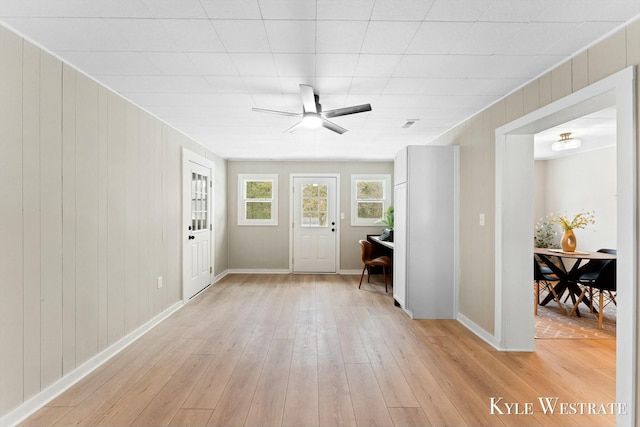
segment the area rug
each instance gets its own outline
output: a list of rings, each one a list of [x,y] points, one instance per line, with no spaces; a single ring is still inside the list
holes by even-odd
[[[607,305],[604,310],[603,319],[603,329],[598,329],[598,319],[594,314],[590,313],[587,307],[582,304],[580,308],[581,317],[564,315],[560,311],[556,303],[552,301],[545,306],[538,306],[538,314],[535,318],[535,338],[554,339],[616,339],[616,306],[612,304]],[[562,304],[568,314],[572,310],[572,305],[566,304]],[[545,296],[541,294],[541,300]]]

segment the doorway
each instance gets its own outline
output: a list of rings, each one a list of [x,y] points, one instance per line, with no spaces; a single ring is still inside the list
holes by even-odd
[[[338,175],[306,175],[296,174],[291,176],[292,188],[291,202],[292,242],[291,270],[295,273],[335,273],[337,269],[337,247],[339,228],[337,217],[338,208],[337,201]]]
[[[213,228],[211,222],[212,214],[213,164],[205,158],[187,150],[183,149],[182,177],[183,185],[182,233],[183,245],[183,299],[185,303],[211,284],[213,255],[212,246]]]
[[[533,227],[522,227],[521,224],[533,224],[533,134],[578,117],[612,106],[616,106],[617,136],[617,238],[618,250],[617,265],[618,301],[616,367],[616,401],[626,403],[629,410],[626,414],[618,415],[618,425],[635,425],[635,416],[637,359],[636,355],[637,335],[636,319],[637,295],[636,286],[637,226],[636,194],[637,190],[635,92],[635,69],[630,67],[496,129],[496,256],[495,262],[496,296],[495,335],[500,349],[508,351],[533,351],[533,313],[530,309],[530,287],[520,284],[532,283],[533,273],[531,267]]]

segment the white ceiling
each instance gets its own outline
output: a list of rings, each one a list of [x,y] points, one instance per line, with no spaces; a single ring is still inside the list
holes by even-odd
[[[136,103],[227,159],[391,159],[396,151],[408,144],[423,144],[640,14],[640,0],[110,0],[0,0],[0,21]],[[302,129],[290,135],[282,132],[297,122],[296,118],[252,112],[252,107],[300,112],[299,83],[314,85],[324,110],[370,102],[373,111],[331,119],[350,131],[340,136],[326,129]],[[410,129],[401,128],[408,119],[419,119]]]

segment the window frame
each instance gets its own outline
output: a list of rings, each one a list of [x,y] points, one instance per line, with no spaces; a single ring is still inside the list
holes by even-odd
[[[238,174],[238,226],[278,226],[278,174]],[[272,193],[271,198],[257,199],[246,199],[246,184],[249,182],[272,182]],[[271,203],[271,219],[246,219],[246,206],[249,201],[254,202],[267,202]]]
[[[384,190],[383,199],[371,199],[374,200],[379,200],[383,202],[383,214],[388,207],[392,205],[391,178],[391,174],[351,174],[351,226],[371,226],[382,225],[375,223],[383,218],[370,219],[358,217],[358,204],[359,200],[357,198],[357,183],[361,181],[381,181],[384,183],[383,192]]]

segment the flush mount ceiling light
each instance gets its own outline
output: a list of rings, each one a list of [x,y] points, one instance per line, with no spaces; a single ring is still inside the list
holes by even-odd
[[[551,149],[554,151],[560,151],[579,148],[581,145],[581,141],[575,138],[571,138],[571,134],[572,133],[569,132],[560,134],[560,139],[552,144]]]

